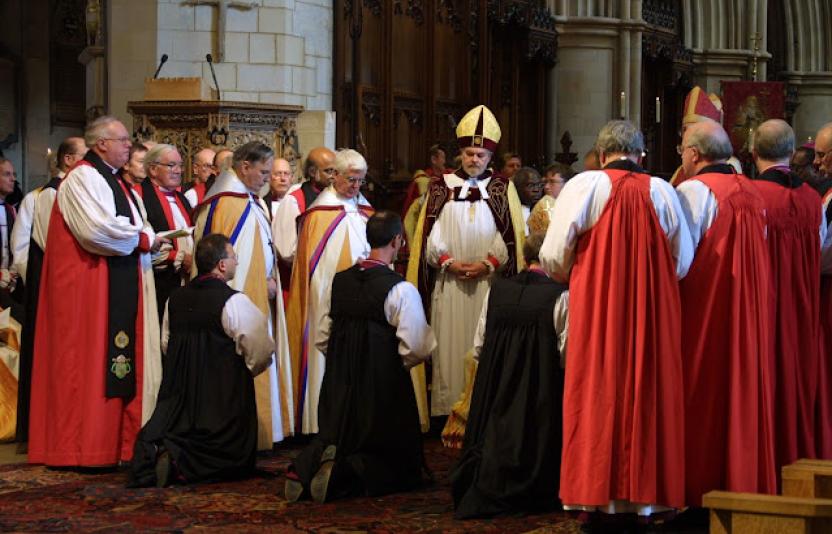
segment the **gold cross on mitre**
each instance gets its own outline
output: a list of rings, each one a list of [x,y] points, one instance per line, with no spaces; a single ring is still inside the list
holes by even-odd
[[[260,5],[257,0],[189,0],[183,4],[195,6],[204,5],[218,8],[217,25],[216,38],[217,36],[217,45],[216,62],[224,62],[226,22],[228,9],[233,8],[240,10],[250,10]]]

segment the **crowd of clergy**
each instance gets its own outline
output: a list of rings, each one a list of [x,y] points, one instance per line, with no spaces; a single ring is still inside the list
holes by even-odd
[[[286,472],[281,493],[291,502],[308,497],[318,502],[351,495],[378,495],[417,488],[433,479],[422,454],[422,435],[439,424],[444,445],[462,450],[449,476],[457,518],[564,508],[587,517],[663,517],[702,505],[703,494],[714,489],[776,494],[779,468],[801,458],[832,458],[832,183],[832,122],[818,132],[799,170],[792,163],[797,141],[789,124],[776,118],[758,125],[753,142],[754,179],[738,169],[717,100],[695,87],[685,102],[678,171],[669,183],[645,170],[644,136],[630,121],[614,120],[603,126],[580,174],[559,163],[539,173],[508,152],[499,168],[493,161],[502,132],[486,106],[471,109],[457,125],[458,164],[448,169],[445,148],[431,147],[431,167],[415,174],[401,213],[374,209],[361,192],[369,168],[356,150],[312,148],[299,172],[257,140],[230,150],[200,149],[192,160],[193,178],[183,185],[183,159],[175,145],[134,142],[122,122],[106,115],[89,123],[83,138],[69,138],[58,148],[56,178],[0,211],[0,305],[22,324],[19,342],[7,336],[5,358],[16,348],[12,381],[0,376],[1,437],[18,441],[32,463],[61,468],[126,466],[131,486],[161,486],[251,476],[258,454],[287,442],[302,449]],[[10,160],[0,159],[0,198],[12,195],[15,176]]]

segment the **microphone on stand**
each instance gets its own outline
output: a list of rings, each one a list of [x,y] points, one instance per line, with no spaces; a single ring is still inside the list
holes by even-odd
[[[209,52],[206,56],[206,59],[209,65],[215,85],[217,92],[217,99],[221,101],[221,94],[219,86],[213,65],[213,60],[212,56]]]
[[[158,68],[156,69],[153,79],[157,79],[160,72],[164,64],[168,59],[168,55],[166,54],[162,54]]]

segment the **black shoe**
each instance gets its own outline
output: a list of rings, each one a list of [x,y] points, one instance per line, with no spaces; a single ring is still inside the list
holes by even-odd
[[[168,451],[164,450],[157,458],[155,467],[156,477],[156,487],[161,488],[167,487],[169,483],[171,471],[171,459]]]
[[[303,494],[303,487],[300,481],[287,478],[285,482],[284,489],[284,496],[287,501],[292,502],[297,502]]]
[[[310,492],[314,501],[318,503],[325,503],[332,474],[333,468],[335,464],[336,449],[335,445],[328,445],[322,453],[320,466],[310,483]]]

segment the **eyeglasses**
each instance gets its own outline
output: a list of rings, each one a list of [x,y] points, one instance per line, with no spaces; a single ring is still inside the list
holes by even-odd
[[[150,165],[161,166],[168,168],[171,171],[176,168],[182,169],[184,164],[180,163],[166,163],[154,162]]]
[[[132,140],[128,137],[108,138],[103,138],[103,137],[99,139],[101,139],[107,141],[115,141],[124,144],[132,144]]]
[[[337,170],[334,168],[327,168],[323,169],[320,169],[320,171],[327,175],[332,176],[336,174]]]
[[[289,171],[276,171],[272,173],[272,176],[291,176],[293,172]]]
[[[364,178],[360,178],[350,177],[347,179],[351,186],[352,185],[358,184],[362,186],[366,184],[366,180]]]

